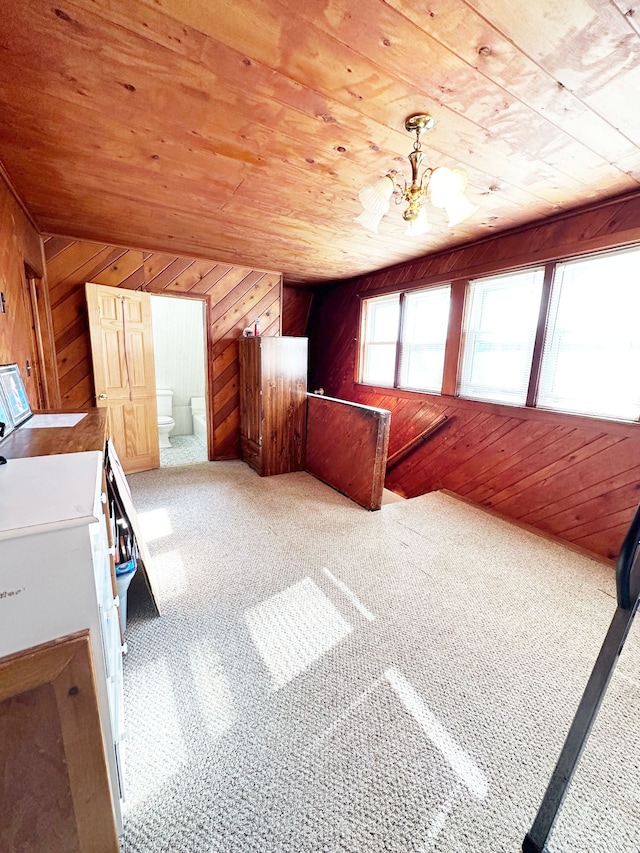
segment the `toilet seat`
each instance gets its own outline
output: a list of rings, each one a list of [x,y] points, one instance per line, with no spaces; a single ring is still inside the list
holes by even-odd
[[[168,416],[158,416],[158,417],[157,421],[159,426],[162,425],[174,424],[174,419]]]

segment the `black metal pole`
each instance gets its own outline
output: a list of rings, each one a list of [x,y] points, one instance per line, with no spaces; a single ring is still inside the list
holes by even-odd
[[[561,753],[531,829],[525,837],[522,849],[524,853],[542,853],[599,709],[617,661],[636,613],[637,604],[631,611],[617,608],[570,728]]]
[[[615,612],[570,728],[562,750],[530,832],[525,836],[522,847],[523,853],[543,853],[544,849],[605,693],[638,608],[640,591],[640,508],[639,504],[624,541],[618,558],[616,579],[618,607]]]

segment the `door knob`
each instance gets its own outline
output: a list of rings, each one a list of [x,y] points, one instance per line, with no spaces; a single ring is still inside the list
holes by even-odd
[[[98,395],[98,399],[102,400],[106,400],[107,398],[107,394],[102,393]]]

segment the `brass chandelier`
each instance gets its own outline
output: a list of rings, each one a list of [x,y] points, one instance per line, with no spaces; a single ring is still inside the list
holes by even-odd
[[[405,130],[416,135],[412,151],[408,156],[411,166],[411,184],[394,170],[390,170],[385,176],[360,191],[359,198],[364,211],[354,220],[376,234],[380,221],[389,210],[391,196],[395,194],[396,204],[407,204],[402,216],[407,223],[406,235],[411,236],[421,236],[430,229],[426,207],[427,200],[435,207],[445,209],[448,215],[450,228],[457,225],[479,209],[463,195],[468,180],[464,171],[447,167],[425,168],[421,171],[425,155],[421,149],[420,134],[434,127],[434,119],[428,114],[415,114],[405,120]]]

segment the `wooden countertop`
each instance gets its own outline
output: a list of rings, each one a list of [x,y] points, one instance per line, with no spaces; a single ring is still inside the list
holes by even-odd
[[[7,459],[89,451],[104,451],[107,434],[107,408],[92,408],[87,411],[86,415],[77,425],[70,427],[29,428],[25,423],[0,443],[0,454]],[[34,411],[34,415],[47,414],[67,414],[71,412],[59,410]]]

